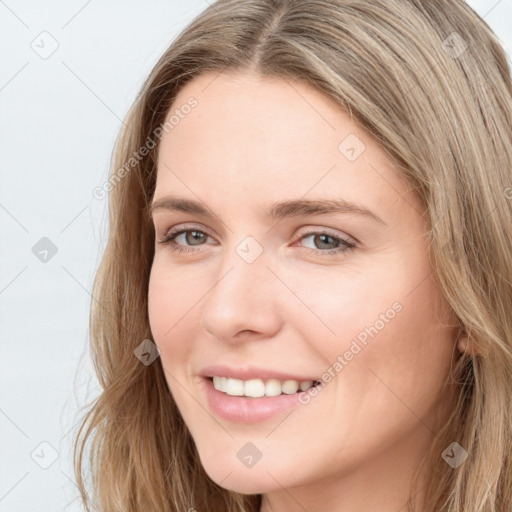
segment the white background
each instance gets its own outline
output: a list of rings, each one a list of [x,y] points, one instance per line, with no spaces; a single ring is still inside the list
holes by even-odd
[[[87,353],[88,318],[92,280],[106,239],[107,201],[93,198],[92,190],[106,181],[114,141],[126,113],[150,69],[182,28],[207,6],[206,0],[103,1],[83,0],[41,2],[26,0],[0,0],[0,230],[2,238],[0,257],[1,350],[0,357],[0,512],[42,512],[79,510],[71,457],[71,438],[77,419],[77,406],[95,397],[99,390]],[[501,40],[509,56],[512,45],[512,0],[473,0],[468,2],[489,24]],[[58,248],[56,254],[43,263],[33,254],[32,247],[45,236]],[[48,51],[58,44],[56,51],[46,59],[35,53]],[[39,466],[51,463],[55,451],[56,460],[46,469]]]

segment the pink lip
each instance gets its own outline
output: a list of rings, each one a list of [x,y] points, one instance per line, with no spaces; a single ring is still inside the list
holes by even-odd
[[[211,379],[204,377],[206,396],[210,410],[220,417],[230,421],[242,423],[254,423],[265,420],[279,413],[290,409],[299,404],[298,397],[304,392],[288,395],[283,394],[273,397],[268,397],[252,398],[231,396],[216,389],[215,388]]]
[[[211,365],[204,368],[200,372],[200,376],[207,377],[219,376],[243,380],[258,379],[276,379],[281,381],[290,380],[295,380],[299,382],[304,381],[312,381],[319,380],[318,377],[303,376],[288,374],[263,368],[260,368],[252,366],[247,366],[235,368],[224,365]]]

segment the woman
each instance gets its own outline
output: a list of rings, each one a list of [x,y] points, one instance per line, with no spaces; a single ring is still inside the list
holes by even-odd
[[[110,236],[95,283],[91,315],[91,344],[102,392],[85,417],[76,440],[75,467],[84,505],[107,511],[359,511],[472,512],[510,511],[512,499],[511,433],[512,345],[512,202],[512,84],[506,57],[489,27],[462,0],[317,0],[220,0],[209,7],[180,34],[153,69],[129,114],[119,139],[110,181]],[[89,497],[83,477],[85,450],[90,450],[93,492]]]

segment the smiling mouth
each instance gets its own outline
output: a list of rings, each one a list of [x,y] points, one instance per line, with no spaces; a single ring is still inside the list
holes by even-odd
[[[230,396],[250,398],[271,397],[282,395],[290,395],[306,391],[320,384],[320,380],[312,381],[307,381],[287,380],[283,381],[276,379],[256,379],[244,380],[231,378],[220,376],[206,377],[213,385],[216,390]]]

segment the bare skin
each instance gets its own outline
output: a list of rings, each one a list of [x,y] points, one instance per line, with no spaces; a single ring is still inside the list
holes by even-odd
[[[193,96],[199,103],[161,140],[154,202],[170,194],[199,202],[214,213],[209,217],[157,208],[153,215],[157,239],[149,289],[149,314],[153,338],[159,349],[169,388],[195,441],[203,465],[210,478],[223,487],[247,494],[263,493],[262,511],[398,512],[406,503],[413,473],[450,409],[450,395],[443,388],[453,359],[463,347],[464,337],[456,346],[455,320],[439,289],[429,260],[426,239],[427,226],[420,202],[377,142],[326,96],[306,84],[237,73],[208,73],[195,78],[180,91],[172,111]],[[252,365],[290,373],[321,376],[330,369],[332,378],[310,402],[261,422],[242,424],[217,417],[206,401],[200,369],[213,362],[236,366]],[[342,199],[370,210],[382,220],[354,212],[309,214],[275,220],[264,218],[263,213],[274,202],[296,199]],[[249,441],[263,454],[252,468],[241,463],[236,453]],[[159,244],[170,228],[183,226],[190,230],[174,239],[174,244],[191,252],[171,251],[172,244]],[[249,251],[263,251],[249,264],[236,250],[248,236],[255,240]],[[339,355],[344,362],[340,371],[333,369]],[[355,247],[348,247],[333,236],[343,238]],[[360,341],[372,325],[374,334]]]

